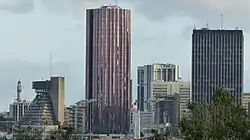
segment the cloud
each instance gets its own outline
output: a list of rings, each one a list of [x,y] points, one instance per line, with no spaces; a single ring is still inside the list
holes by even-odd
[[[42,9],[47,11],[52,12],[63,14],[70,12],[77,15],[81,14],[81,15],[85,13],[85,11],[84,11],[86,7],[95,6],[97,3],[98,5],[99,0],[0,0],[0,10],[10,12],[10,13],[21,14],[30,12],[34,11],[37,7],[41,7]]]
[[[151,20],[161,21],[171,16],[188,16],[199,20],[205,23],[208,19],[212,26],[219,25],[221,12],[224,16],[224,22],[225,26],[232,26],[234,27],[239,25],[242,27],[248,27],[249,18],[245,18],[250,16],[250,0],[242,0],[238,1],[232,0],[180,0],[158,0],[157,2],[149,0],[145,0],[141,1],[136,1],[135,9],[139,11],[146,16]]]
[[[14,13],[26,13],[32,11],[33,11],[34,7],[34,0],[20,0],[22,1],[18,0],[0,0],[0,10],[9,12]]]

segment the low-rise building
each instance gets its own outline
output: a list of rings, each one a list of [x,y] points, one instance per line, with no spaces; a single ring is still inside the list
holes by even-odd
[[[134,138],[140,138],[141,133],[145,134],[149,134],[151,130],[153,125],[154,125],[154,123],[153,119],[154,115],[152,111],[139,111],[138,109],[134,108],[133,107],[130,111],[130,132],[134,134]]]
[[[9,116],[10,118],[17,122],[21,120],[21,119],[24,115],[29,109],[31,102],[29,101],[24,100],[22,101],[16,101],[11,104],[10,103],[9,111],[10,109]]]

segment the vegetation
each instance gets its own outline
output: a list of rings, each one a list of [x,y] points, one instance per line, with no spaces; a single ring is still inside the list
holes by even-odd
[[[0,116],[0,131],[5,132],[10,132],[11,130],[11,128],[14,123],[13,119],[7,118],[2,117],[4,116]]]
[[[16,126],[13,131],[14,131],[14,136],[16,139],[17,140],[32,140],[41,139],[42,137],[42,130],[40,130],[35,128],[29,127],[31,126],[26,127]]]
[[[50,137],[50,140],[70,140],[72,135],[74,132],[74,131],[73,127],[68,126],[64,125],[58,125],[58,130],[53,132]]]
[[[240,105],[236,105],[230,92],[222,88],[217,88],[214,93],[211,104],[207,105],[203,103],[195,104],[191,104],[187,107],[190,109],[191,116],[187,119],[183,119],[180,123],[180,128],[181,132],[185,137],[186,140],[229,140],[227,139],[236,140],[250,140],[250,122],[246,112],[244,108]]]
[[[152,128],[151,132],[154,136],[153,137],[154,140],[168,140],[169,133],[167,131],[163,134],[158,133],[158,131],[153,129]]]
[[[65,125],[58,125],[58,129],[54,130],[51,130],[51,132],[46,132],[44,129],[45,128],[36,128],[28,126],[29,127],[20,126],[16,126],[14,130],[14,136],[16,139],[17,140],[34,140],[38,139],[51,140],[70,140],[72,135],[74,131],[72,127],[69,127]],[[45,134],[47,135],[42,135]],[[49,135],[47,134],[49,133]]]

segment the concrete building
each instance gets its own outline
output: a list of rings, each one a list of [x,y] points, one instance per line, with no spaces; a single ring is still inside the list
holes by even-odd
[[[72,105],[71,104],[68,108],[67,106],[68,115],[69,116],[67,116],[69,120],[68,119],[67,124],[72,126],[76,130],[80,133],[85,132],[85,116],[86,118],[85,113],[87,105],[86,107],[86,101],[82,100],[80,102],[79,100],[76,104]]]
[[[30,107],[31,102],[24,100],[19,100],[21,101],[16,101],[11,104],[10,103],[9,110],[10,110],[9,117],[15,121],[17,122],[21,120],[25,113],[29,110],[29,105]]]
[[[131,11],[127,9],[123,9],[114,5],[109,5],[94,9],[87,9],[86,14],[86,87],[86,99],[89,100],[93,99],[97,101],[90,104],[87,113],[87,132],[98,133],[128,133],[129,129],[129,110],[131,106],[130,89],[131,51]]]
[[[180,78],[179,71],[179,66],[177,65],[171,64],[155,63],[155,64],[140,66],[138,66],[137,73],[137,96],[139,109],[142,111],[147,110],[151,111],[150,110],[152,107],[148,101],[148,100],[152,98],[152,94],[151,92],[152,90],[151,83],[155,81],[179,81],[179,76]]]
[[[63,77],[51,77],[50,82],[50,88],[49,90],[52,101],[53,112],[54,112],[55,117],[56,121],[59,121],[62,125],[64,122],[64,108],[65,92],[65,78]]]
[[[242,104],[243,106],[246,110],[248,113],[248,105],[250,101],[250,93],[243,93],[243,100]]]
[[[179,94],[175,93],[173,93],[160,98],[156,98],[155,101],[154,116],[154,120],[155,124],[169,124],[177,129],[179,121],[180,107],[180,98]]]
[[[228,89],[232,93],[235,98],[235,103],[241,105],[242,103],[243,86],[244,76],[244,40],[243,31],[238,29],[232,30],[227,30],[223,29],[219,30],[211,30],[207,28],[201,29],[194,29],[192,36],[192,102],[204,102],[210,104],[215,87],[219,86]]]
[[[153,97],[152,99],[154,100],[159,99],[159,100],[163,99],[167,96],[172,94],[175,93],[179,94],[180,98],[180,118],[181,118],[188,115],[188,111],[187,107],[189,102],[190,104],[191,96],[191,84],[190,82],[180,81],[170,82],[172,81],[154,81],[151,86],[152,88]],[[153,102],[150,103],[153,104]]]
[[[140,111],[134,108],[133,107],[130,111],[130,132],[134,134],[134,138],[140,138],[140,134],[143,133],[145,136],[145,134],[149,134],[152,128],[153,130],[154,126],[154,113],[151,111]]]
[[[40,81],[36,81],[32,82],[32,88],[35,89],[36,94],[37,94],[34,99],[30,105],[29,109],[25,114],[19,123],[19,124],[24,125],[53,125],[57,123],[58,122],[62,124],[64,123],[64,77],[51,77],[51,79],[50,80]]]

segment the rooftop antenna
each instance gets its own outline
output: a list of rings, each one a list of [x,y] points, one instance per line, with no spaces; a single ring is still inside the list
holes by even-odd
[[[209,26],[209,21],[207,20],[206,27],[208,30]]]
[[[196,30],[196,27],[194,23],[194,30]]]
[[[52,53],[50,51],[49,62],[49,76],[52,77]]]
[[[221,13],[221,31],[223,28],[223,13]]]

